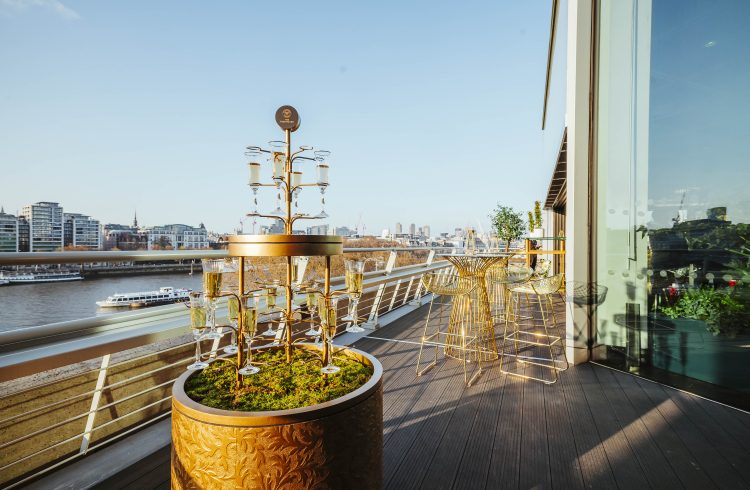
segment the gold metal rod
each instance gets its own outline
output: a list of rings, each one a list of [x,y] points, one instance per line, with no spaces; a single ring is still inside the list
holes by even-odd
[[[244,293],[244,281],[245,257],[240,255],[239,260],[238,283],[238,295],[239,303],[237,325],[238,325],[237,340],[239,346],[237,354],[237,370],[241,369],[244,365],[244,350],[243,348],[245,343],[244,336],[245,325],[244,324],[244,312],[245,308],[243,299]],[[238,391],[241,386],[241,376],[238,370],[236,381],[236,388]]]
[[[330,280],[331,260],[331,256],[325,256],[324,288],[324,301],[325,315],[328,315],[328,309],[330,306],[331,293],[330,292]],[[329,344],[327,341],[328,331],[324,331],[323,354],[324,364],[328,358]],[[326,318],[326,323],[330,322],[329,318]]]
[[[286,234],[292,235],[292,198],[291,177],[293,169],[291,155],[291,131],[287,129],[285,132],[286,154],[285,170],[286,170],[286,213],[287,219],[285,224]]]
[[[287,278],[285,290],[286,294],[286,321],[285,325],[286,337],[286,351],[287,363],[292,363],[292,330],[293,314],[292,305],[293,301],[292,278],[293,256],[287,256]]]

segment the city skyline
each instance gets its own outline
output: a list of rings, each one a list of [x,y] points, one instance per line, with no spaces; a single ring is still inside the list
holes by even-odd
[[[277,107],[288,103],[298,108],[303,122],[292,141],[331,150],[330,188],[326,195],[330,226],[366,224],[368,233],[376,235],[406,216],[439,232],[467,226],[488,229],[487,215],[499,201],[523,211],[544,196],[552,162],[543,160],[540,124],[550,10],[548,4],[534,2],[500,6],[490,2],[474,5],[352,5],[347,4],[239,5],[227,10],[167,2],[144,9],[132,4],[104,6],[95,3],[63,2],[73,14],[67,16],[28,2],[27,8],[0,7],[0,58],[5,70],[0,89],[5,95],[0,113],[0,163],[6,183],[0,201],[9,212],[41,200],[57,201],[110,222],[126,222],[137,208],[148,223],[204,222],[209,229],[231,231],[252,207],[244,147],[283,137],[272,117]],[[318,189],[305,189],[300,200],[300,208],[316,214],[320,208]],[[261,191],[260,209],[274,209],[274,191]],[[296,36],[278,36],[278,19]]]

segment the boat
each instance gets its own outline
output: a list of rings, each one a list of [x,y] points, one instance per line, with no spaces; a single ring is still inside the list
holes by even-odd
[[[0,284],[3,284],[3,281],[8,284],[25,284],[38,283],[59,282],[83,280],[83,278],[79,272],[38,272],[14,273],[0,272]]]
[[[0,285],[10,284],[9,283],[9,281],[4,279],[0,279]]]
[[[127,307],[136,308],[181,302],[187,301],[192,290],[179,288],[167,287],[162,287],[157,291],[152,291],[128,293],[116,294],[109,296],[105,300],[95,302],[100,307]]]

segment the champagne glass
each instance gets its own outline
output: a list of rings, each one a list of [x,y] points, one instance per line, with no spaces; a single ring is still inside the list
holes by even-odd
[[[257,319],[258,311],[254,304],[253,296],[243,298],[244,304],[241,313],[243,316],[243,336],[247,345],[247,356],[245,365],[239,370],[239,374],[243,376],[253,375],[261,370],[256,366],[252,365],[252,342],[255,336],[257,328]]]
[[[258,205],[258,200],[257,196],[259,187],[261,184],[261,164],[260,162],[262,154],[258,148],[248,148],[248,150],[245,154],[249,157],[248,170],[249,168],[249,179],[248,184],[251,188],[253,192],[254,204],[254,209],[253,214],[259,214]]]
[[[207,302],[207,320],[209,327],[209,331],[204,337],[211,339],[217,339],[221,338],[223,334],[216,329],[216,299],[221,294],[222,273],[224,269],[224,259],[202,259],[203,275],[203,289],[205,298]]]
[[[363,281],[365,261],[354,259],[345,259],[345,281],[347,292],[350,298],[349,309],[349,314],[343,320],[353,322],[345,328],[347,332],[356,333],[364,332],[364,329],[358,325],[357,307],[363,291]]]
[[[270,157],[273,170],[273,179],[276,185],[277,191],[276,209],[269,214],[279,216],[283,216],[284,212],[281,207],[281,183],[285,180],[286,164],[286,154],[285,149],[286,145],[284,141],[270,141],[271,151]]]
[[[267,313],[271,312],[276,309],[277,289],[278,291],[279,281],[275,280],[273,284],[266,286],[266,295]],[[276,331],[273,327],[273,321],[268,322],[268,329],[260,335],[267,336],[276,336]]]
[[[326,361],[326,365],[321,369],[321,373],[326,374],[334,374],[340,371],[340,367],[333,365],[333,339],[336,333],[337,327],[337,301],[335,298],[331,300],[331,305],[323,308],[325,310],[325,314],[321,314],[322,327],[324,332],[326,342],[328,342],[328,355]]]
[[[317,183],[321,197],[321,211],[314,217],[321,218],[326,218],[330,216],[325,211],[325,192],[329,184],[329,166],[325,161],[330,154],[330,151],[321,150],[315,152],[315,159],[319,162],[316,168],[317,178]]]
[[[320,328],[316,328],[314,321],[315,314],[318,304],[318,297],[319,293],[317,291],[318,287],[317,283],[313,283],[313,287],[306,292],[306,301],[307,309],[310,315],[310,329],[306,332],[306,336],[313,337],[318,337],[322,334]]]
[[[300,215],[298,207],[298,197],[302,189],[301,187],[303,173],[300,171],[294,171],[291,175],[291,183],[292,193],[294,201],[294,207],[295,215]]]
[[[237,353],[238,350],[236,334],[236,329],[238,325],[238,320],[240,312],[240,303],[237,297],[233,296],[229,296],[227,305],[228,307],[228,318],[233,328],[231,331],[231,342],[223,350],[224,353],[232,355]]]
[[[207,311],[205,301],[200,293],[195,292],[190,294],[190,306],[191,330],[195,344],[195,359],[193,363],[187,366],[187,370],[199,370],[208,367],[209,363],[201,361],[201,342],[206,326],[206,319]]]

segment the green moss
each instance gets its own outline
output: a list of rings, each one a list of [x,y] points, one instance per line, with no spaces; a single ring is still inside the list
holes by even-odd
[[[320,373],[321,364],[319,352],[294,348],[292,364],[286,364],[284,349],[264,350],[255,355],[253,361],[262,369],[258,374],[244,377],[240,391],[235,391],[235,369],[227,362],[214,362],[210,366],[188,380],[185,385],[185,392],[193,400],[206,406],[227,410],[248,411],[266,411],[299,408],[329,401],[347,394],[364,385],[370,378],[373,372],[372,368],[352,358],[345,356],[334,356],[334,364],[341,368],[341,372],[331,375],[325,376]]]

